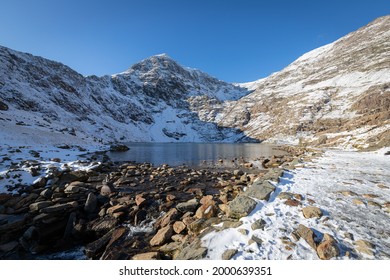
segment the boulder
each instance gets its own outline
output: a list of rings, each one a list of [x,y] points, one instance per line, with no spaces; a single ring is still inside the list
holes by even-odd
[[[267,200],[269,199],[271,194],[275,189],[275,188],[272,184],[267,181],[256,180],[247,190],[244,194],[249,197],[252,197],[261,200]]]
[[[86,245],[84,250],[85,254],[88,258],[97,259],[103,252],[107,245],[111,239],[111,236],[113,231],[110,231],[108,232],[100,238],[91,243],[90,243]]]
[[[173,229],[175,233],[179,234],[184,230],[186,229],[186,224],[185,226],[184,222],[180,221],[176,221],[173,225]]]
[[[302,210],[303,216],[308,219],[311,218],[321,218],[323,214],[320,208],[313,206],[307,206],[309,207],[304,207]]]
[[[100,194],[104,196],[109,196],[111,193],[115,192],[115,189],[112,187],[106,184],[103,184],[100,190]]]
[[[340,252],[336,242],[333,240],[325,240],[318,245],[317,249],[317,253],[320,259],[324,260],[328,260],[332,258],[339,256]]]
[[[217,214],[217,210],[214,204],[208,204],[210,205],[205,204],[203,205],[201,205],[197,210],[195,214],[195,217],[199,219],[204,218],[208,219],[215,216]]]
[[[289,198],[283,203],[286,205],[293,207],[297,207],[301,205],[301,202],[293,198]]]
[[[194,212],[198,206],[199,204],[198,200],[194,198],[194,199],[189,200],[186,202],[178,203],[176,206],[177,210],[178,210],[183,213],[188,212]]]
[[[171,225],[167,225],[159,230],[156,234],[150,241],[150,245],[153,246],[160,246],[167,242],[171,237],[173,234],[173,228]]]
[[[232,200],[228,206],[227,213],[229,217],[237,219],[247,216],[251,213],[256,206],[257,205],[256,201],[249,197],[240,195],[233,200]]]
[[[5,103],[2,101],[0,101],[0,111],[7,111],[9,108],[9,106]]]
[[[203,247],[202,248],[201,240],[197,239],[180,251],[174,258],[176,260],[197,260],[202,259],[206,256],[207,252],[207,248]]]
[[[222,260],[229,260],[239,251],[236,249],[229,249],[225,251],[224,251],[222,255]]]
[[[50,201],[43,201],[39,202],[36,202],[29,205],[29,207],[30,211],[35,212],[33,211],[38,211],[42,209],[53,205],[54,204]]]
[[[119,152],[124,152],[129,150],[130,148],[123,144],[114,144],[110,146],[110,151]]]
[[[107,209],[107,214],[112,215],[115,213],[122,212],[128,209],[127,208],[127,207],[123,205],[118,205],[120,204],[113,206]]]
[[[258,219],[260,220],[256,220],[251,226],[251,229],[254,230],[255,230],[259,229],[264,230],[264,228],[266,224],[266,222],[262,219]]]
[[[86,200],[84,208],[84,211],[88,213],[92,213],[96,210],[97,204],[97,198],[95,194],[91,193],[89,193]]]
[[[358,252],[366,254],[372,256],[374,255],[374,250],[376,246],[372,243],[368,241],[359,239],[361,240],[354,241],[355,247],[355,248]]]
[[[139,194],[137,196],[136,194],[135,201],[137,206],[143,206],[141,205],[145,204],[146,200],[143,196],[144,195]]]
[[[171,208],[165,215],[158,219],[157,220],[154,225],[154,228],[162,228],[173,222],[178,218],[179,214],[176,208]]]
[[[37,179],[32,183],[32,186],[35,188],[40,188],[46,186],[47,180],[46,178],[42,177],[41,177]]]
[[[303,238],[309,245],[311,247],[316,251],[317,245],[314,239],[315,237],[313,230],[312,230],[301,224],[300,224],[294,233],[299,237],[297,238]]]
[[[50,199],[52,197],[53,193],[51,189],[47,188],[43,190],[40,194],[40,196],[41,196],[46,199]]]
[[[160,258],[160,253],[158,252],[146,252],[148,253],[143,253],[135,255],[132,258],[132,260],[159,260]]]

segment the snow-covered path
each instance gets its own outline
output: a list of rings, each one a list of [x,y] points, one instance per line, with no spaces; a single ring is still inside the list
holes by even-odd
[[[206,258],[215,259],[220,259],[223,252],[229,249],[238,250],[232,259],[318,259],[317,253],[302,238],[297,241],[291,235],[300,223],[312,229],[319,240],[325,232],[334,237],[338,244],[340,251],[339,259],[390,259],[390,156],[385,156],[383,150],[375,153],[363,153],[339,151],[327,151],[322,157],[318,158],[302,167],[292,171],[286,171],[278,184],[276,190],[271,197],[269,202],[260,201],[250,216],[240,219],[243,223],[240,227],[229,229],[206,235],[203,239],[204,245],[209,248]],[[324,215],[320,218],[305,219],[302,213],[302,208],[311,204],[320,208]],[[289,192],[298,202],[299,206],[289,206],[285,204],[286,200],[278,196],[282,192]],[[266,224],[264,229],[252,229],[252,224],[261,218]],[[373,248],[359,248],[360,240],[371,242]]]

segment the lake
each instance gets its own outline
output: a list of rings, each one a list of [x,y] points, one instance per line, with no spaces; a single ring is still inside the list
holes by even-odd
[[[160,143],[152,142],[144,143],[134,142],[125,144],[131,149],[125,152],[110,152],[106,154],[114,161],[134,161],[140,163],[151,163],[156,166],[163,164],[168,164],[172,166],[184,165],[193,166],[200,166],[216,164],[220,163],[220,159],[231,162],[234,159],[248,161],[258,159],[264,157],[270,157],[273,155],[283,155],[287,153],[277,149],[277,145],[258,143]]]

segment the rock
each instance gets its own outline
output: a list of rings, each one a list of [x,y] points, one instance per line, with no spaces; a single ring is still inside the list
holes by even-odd
[[[340,251],[337,245],[337,243],[332,237],[331,239],[325,240],[318,245],[317,249],[317,253],[320,259],[324,260],[328,260],[332,258],[338,257],[340,253]]]
[[[47,180],[46,178],[42,177],[41,177],[37,179],[32,183],[32,186],[35,188],[40,188],[46,186]]]
[[[85,254],[88,258],[97,259],[104,251],[104,250],[111,239],[111,237],[113,230],[111,230],[100,238],[91,243],[90,243],[86,245],[84,250]]]
[[[40,201],[42,202],[38,202],[30,204],[29,207],[30,211],[35,212],[33,211],[38,211],[42,209],[53,205],[54,204],[50,201]]]
[[[238,228],[238,232],[242,234],[242,235],[246,235],[244,236],[248,235],[249,231],[245,229],[241,229],[243,228],[239,229]]]
[[[365,205],[365,203],[360,199],[353,199],[352,203],[356,205]]]
[[[5,253],[9,252],[13,250],[19,246],[19,243],[16,241],[13,241],[3,244],[0,245],[0,252],[4,252]]]
[[[154,225],[154,228],[162,228],[173,222],[178,218],[179,214],[176,208],[171,208],[165,215],[158,219],[157,220]]]
[[[134,224],[137,225],[138,225],[147,218],[147,214],[149,214],[144,210],[141,210],[137,211],[134,217]]]
[[[367,205],[370,206],[375,207],[380,209],[382,206],[378,203],[374,201],[367,201]]]
[[[166,201],[168,202],[177,200],[176,199],[176,196],[172,194],[168,194],[166,197]]]
[[[45,213],[60,213],[71,209],[74,208],[74,205],[70,203],[67,203],[63,204],[59,204],[51,206],[46,207],[41,209],[40,212]]]
[[[352,191],[346,190],[344,191],[340,191],[341,194],[345,196],[358,196],[358,194]]]
[[[311,247],[312,247],[315,251],[317,246],[315,240],[314,241],[315,236],[314,232],[309,228],[301,224],[300,224],[294,233],[299,237],[304,239],[310,246]]]
[[[224,221],[222,225],[222,230],[225,229],[232,228],[236,228],[242,225],[244,223],[241,221]]]
[[[135,255],[132,258],[132,260],[159,260],[160,258],[160,253],[158,252],[146,252],[148,253],[143,253]]]
[[[87,182],[88,178],[89,180],[89,174],[88,176],[87,171],[79,170],[75,170],[77,171],[66,172],[62,173],[62,174],[60,177],[60,181],[59,185],[64,185],[67,183],[78,181],[81,182]]]
[[[227,213],[229,217],[237,219],[247,216],[253,211],[257,204],[255,200],[251,199],[250,197],[244,196],[239,195],[233,200],[229,203]]]
[[[95,194],[91,193],[89,193],[86,200],[84,208],[84,211],[88,213],[92,213],[95,212],[97,205],[97,198]]]
[[[286,205],[293,207],[297,207],[301,205],[301,202],[297,200],[292,198],[288,198],[284,203]]]
[[[195,214],[195,217],[199,219],[204,218],[208,219],[215,216],[217,211],[215,205],[213,204],[202,204],[197,210]]]
[[[183,213],[188,212],[194,212],[198,206],[199,204],[197,200],[197,199],[194,198],[186,202],[178,203],[176,206],[177,210],[178,210]]]
[[[94,220],[91,226],[92,231],[98,232],[100,234],[104,234],[108,232],[116,226],[118,222],[115,218],[108,216],[105,217],[101,219]]]
[[[282,200],[287,199],[292,199],[293,197],[293,193],[289,192],[280,192],[278,196],[276,197]]]
[[[307,206],[309,207],[304,207],[302,210],[303,215],[306,219],[313,218],[321,218],[323,214],[320,208],[312,206]]]
[[[40,194],[40,196],[45,197],[43,198],[49,199],[51,198],[53,193],[51,189],[47,188],[43,190]]]
[[[196,221],[197,220],[196,218],[191,216],[186,216],[188,217],[185,217],[182,219],[183,223],[187,226]]]
[[[378,198],[379,196],[375,194],[362,194],[362,197],[367,199]]]
[[[261,245],[263,242],[263,240],[259,237],[255,235],[252,235],[251,240],[252,240],[258,244],[259,245]]]
[[[114,144],[110,146],[110,151],[119,152],[124,152],[129,150],[130,148],[123,144]]]
[[[0,101],[0,111],[7,111],[9,108],[9,106],[5,103],[2,101]]]
[[[255,230],[259,229],[264,230],[264,228],[266,224],[266,222],[262,219],[258,219],[260,220],[256,220],[251,226],[251,229],[254,230]]]
[[[185,226],[184,222],[180,221],[176,221],[173,225],[173,229],[175,233],[179,234],[184,230],[186,229],[186,224]]]
[[[372,243],[368,241],[359,239],[361,240],[354,241],[355,247],[355,249],[359,252],[372,256],[374,255],[374,250],[376,246]]]
[[[201,246],[201,242],[198,238],[186,247],[173,258],[176,260],[197,260],[202,259],[206,256],[207,252],[207,248]]]
[[[249,197],[252,197],[261,200],[267,200],[270,198],[270,194],[275,190],[275,188],[272,184],[267,181],[256,180],[247,190],[244,194]]]
[[[139,194],[137,196],[136,194],[135,201],[137,206],[142,206],[140,205],[145,204],[146,200],[143,196],[144,195]]]
[[[203,196],[200,201],[200,204],[204,205],[208,205],[213,204],[215,203],[213,199],[213,196],[211,195],[206,195],[208,196]]]
[[[354,240],[354,237],[352,233],[346,232],[344,234],[345,239],[346,238],[352,240]]]
[[[244,175],[244,172],[241,170],[233,170],[233,175],[237,177]]]
[[[164,245],[159,248],[159,251],[165,253],[170,253],[174,251],[175,251],[181,247],[181,242],[172,242]],[[173,240],[175,235],[173,236],[172,237]]]
[[[0,214],[0,238],[4,232],[4,234],[13,231],[17,231],[23,229],[25,225],[26,219],[27,218],[23,215],[12,215]]]
[[[223,252],[222,256],[222,260],[229,260],[239,251],[236,249],[230,249],[226,250],[225,252]]]
[[[79,192],[80,191],[80,187],[76,184],[73,185],[72,183],[71,185],[67,186],[64,191],[67,194],[74,194]]]
[[[113,215],[115,213],[122,212],[128,209],[127,208],[127,207],[123,205],[118,205],[120,204],[113,206],[109,208],[108,208],[106,213],[110,215]]]
[[[173,233],[173,229],[171,225],[167,225],[159,230],[155,236],[150,240],[150,245],[153,246],[160,246],[167,242],[171,237]]]
[[[103,184],[103,185],[100,190],[100,194],[104,196],[108,196],[113,192],[115,191],[114,188],[113,188],[106,184]]]

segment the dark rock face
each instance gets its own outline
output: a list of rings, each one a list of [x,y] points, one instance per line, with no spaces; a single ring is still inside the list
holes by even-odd
[[[9,109],[8,105],[0,100],[0,111],[7,111]]]

